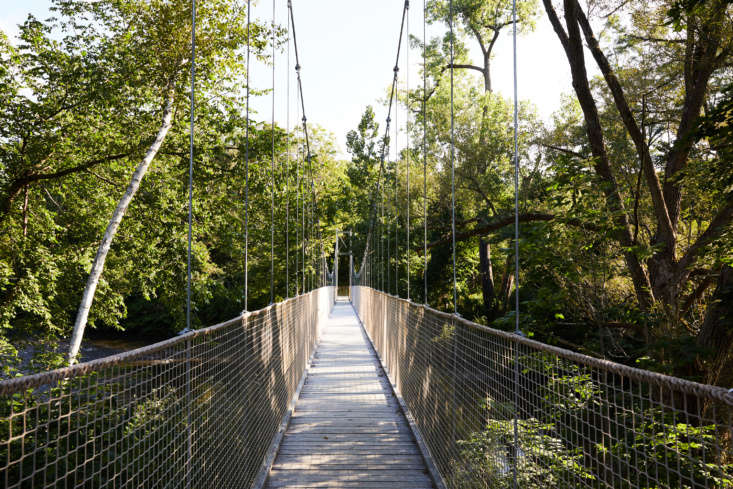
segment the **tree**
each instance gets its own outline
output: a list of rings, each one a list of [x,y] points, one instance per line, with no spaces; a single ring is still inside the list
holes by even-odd
[[[483,79],[485,93],[492,93],[491,63],[494,53],[494,48],[503,29],[513,26],[512,9],[512,3],[499,0],[459,0],[453,2],[453,15],[461,30],[455,40],[458,45],[456,51],[461,54],[466,55],[465,36],[472,38],[478,45],[481,55],[480,64],[473,64],[468,59],[460,61],[452,66],[456,69],[472,70],[479,73]],[[530,31],[534,29],[537,12],[537,0],[521,0],[516,2],[517,6],[517,19],[520,32]],[[431,0],[427,6],[430,23],[440,22],[449,23],[450,15],[448,2],[444,0]],[[450,69],[450,63],[443,65],[442,70]]]
[[[641,49],[657,63],[647,68],[646,78],[654,81],[655,89],[678,90],[681,96],[670,100],[674,109],[665,109],[664,114],[650,114],[647,102],[649,95],[639,96],[632,85],[623,86],[628,69],[620,65],[614,66],[596,36],[589,18],[576,0],[563,0],[563,21],[551,0],[543,0],[546,12],[562,45],[571,68],[574,89],[583,113],[597,186],[604,192],[607,210],[616,226],[615,238],[621,246],[639,303],[648,311],[657,303],[661,304],[670,324],[678,322],[684,310],[682,304],[696,270],[703,269],[701,276],[710,275],[711,259],[703,254],[723,238],[733,219],[733,200],[729,194],[714,203],[714,210],[703,217],[706,227],[695,237],[687,240],[683,233],[690,223],[684,222],[686,199],[685,191],[695,188],[694,166],[709,166],[712,159],[704,157],[705,144],[696,144],[694,134],[702,111],[716,90],[713,77],[729,64],[733,43],[728,1],[708,1],[705,9],[693,8],[686,10],[675,31],[665,23],[670,5],[665,2],[628,6],[637,31],[630,35],[630,52]],[[632,212],[627,207],[626,192],[618,178],[618,168],[609,149],[609,119],[602,118],[603,100],[598,93],[609,93],[608,103],[624,127],[621,136],[631,142],[638,167],[639,185],[643,182],[649,198],[649,215],[643,219],[652,226],[647,245],[650,251],[647,259],[640,252],[640,239],[635,229],[641,224],[637,205]],[[587,72],[584,41],[603,76],[604,86],[595,91]],[[673,142],[668,146],[648,136],[655,119],[663,117]],[[637,202],[642,197],[637,190],[633,195]]]
[[[476,222],[484,223],[514,206],[509,201],[512,178],[513,137],[511,132],[513,108],[509,102],[492,90],[491,62],[501,34],[513,26],[512,4],[504,2],[467,0],[453,3],[453,11],[456,24],[454,44],[455,59],[452,65],[449,58],[450,38],[449,33],[441,40],[435,39],[426,46],[427,63],[424,69],[429,72],[433,88],[425,95],[416,90],[411,97],[417,102],[422,96],[430,98],[431,126],[435,126],[435,119],[448,121],[447,104],[447,71],[453,68],[458,78],[457,86],[456,173],[458,188],[474,196],[478,205],[462,199],[460,227]],[[478,270],[480,277],[484,315],[489,322],[500,315],[506,305],[511,287],[505,280],[511,280],[511,260],[502,260],[504,267],[502,286],[495,284],[490,240],[477,240],[474,244],[478,249]],[[533,30],[537,11],[537,1],[530,0],[517,2],[518,29],[520,33]],[[527,135],[537,130],[534,116],[526,103],[520,107],[522,122],[520,148],[522,162],[527,159]],[[448,2],[435,0],[428,3],[429,22],[449,24],[450,16]],[[475,64],[470,58],[469,41],[474,42],[481,54],[481,60]],[[443,145],[449,145],[447,125],[444,132],[435,128]],[[473,72],[481,74],[481,87],[474,86],[473,79],[468,75]],[[417,123],[414,137],[419,141],[423,138]],[[438,105],[442,113],[436,117]]]
[[[121,54],[122,66],[116,67],[115,72],[128,72],[126,62],[130,55],[155,60],[147,69],[153,85],[145,87],[153,97],[162,99],[162,121],[153,141],[133,173],[131,180],[113,213],[94,260],[78,311],[70,346],[69,360],[74,361],[80,346],[89,311],[113,239],[125,213],[152,161],[160,149],[171,127],[176,101],[185,100],[185,76],[191,64],[190,41],[191,28],[170,30],[170,25],[186,25],[190,12],[188,2],[162,2],[142,3],[132,2],[121,5],[114,2],[98,2],[88,7],[74,3],[62,4],[62,12],[76,16],[89,14],[111,32],[108,39],[116,44]],[[210,2],[198,11],[201,29],[196,32],[198,43],[197,59],[199,79],[203,81],[204,91],[226,71],[218,66],[228,62],[230,67],[236,67],[238,51],[246,42],[245,18],[241,9],[226,2]],[[93,21],[84,27],[97,27]]]

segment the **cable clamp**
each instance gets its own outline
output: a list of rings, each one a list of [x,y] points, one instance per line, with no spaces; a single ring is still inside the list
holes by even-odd
[[[514,330],[514,334],[521,337],[527,337],[527,336],[524,332],[520,330],[516,330],[515,332]]]
[[[301,65],[300,64],[296,64],[295,69],[296,71],[300,71],[301,67]]]
[[[397,66],[396,65],[393,69],[393,70],[395,73],[399,72],[399,67]]]
[[[410,0],[406,0],[405,3],[405,8],[409,9],[410,4],[409,1]]]

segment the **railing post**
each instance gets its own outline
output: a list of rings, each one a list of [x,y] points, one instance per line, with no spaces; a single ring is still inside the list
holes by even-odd
[[[450,448],[457,447],[457,433],[456,426],[457,422],[456,419],[458,415],[457,412],[456,393],[457,385],[457,370],[456,366],[457,362],[457,329],[455,313],[451,316],[452,332],[452,400],[452,429],[451,442],[454,446]]]
[[[186,489],[191,489],[192,454],[192,415],[191,410],[192,406],[191,383],[191,359],[192,339],[190,334],[185,343],[186,347],[186,395],[187,417],[186,428],[187,426],[187,444],[186,461],[185,465],[186,469],[185,483]]]
[[[514,368],[513,377],[514,391],[513,402],[514,406],[513,431],[513,442],[514,448],[512,469],[513,471],[513,489],[518,489],[518,471],[519,449],[519,432],[518,428],[519,408],[519,343],[513,340],[512,344],[512,348]]]
[[[383,341],[382,339],[385,360],[385,364],[389,373],[392,373],[390,351],[391,351],[389,343],[391,339],[388,332],[389,316],[391,309],[391,304],[389,296],[384,293],[380,293],[379,297],[382,313],[382,329]]]

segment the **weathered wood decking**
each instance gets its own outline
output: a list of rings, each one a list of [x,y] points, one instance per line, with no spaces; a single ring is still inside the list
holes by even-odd
[[[433,487],[418,447],[376,357],[373,352],[350,304],[338,301],[323,330],[321,341],[265,486],[271,488],[379,488],[424,489]]]

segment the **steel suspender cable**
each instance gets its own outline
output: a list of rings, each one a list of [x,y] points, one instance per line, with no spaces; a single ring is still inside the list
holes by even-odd
[[[289,242],[290,232],[289,228],[290,214],[289,204],[290,202],[289,188],[290,166],[290,152],[291,148],[290,143],[290,69],[290,25],[287,21],[287,66],[286,70],[287,74],[286,93],[286,158],[285,179],[284,183],[285,187],[286,225],[285,241],[286,259],[286,299],[290,297],[289,280]]]
[[[362,268],[364,268],[368,256],[370,256],[370,249],[374,226],[377,215],[377,199],[380,194],[382,179],[385,180],[384,190],[387,190],[385,166],[385,157],[388,157],[388,142],[390,131],[390,117],[396,91],[397,75],[402,43],[407,12],[409,5],[409,0],[406,0],[403,9],[395,65],[393,71],[394,73],[390,95],[383,144],[380,153],[380,166],[375,191],[372,196],[370,213],[369,224],[364,252],[362,259]],[[389,269],[389,263],[385,266]]]
[[[428,304],[428,291],[427,274],[428,268],[427,245],[427,115],[426,111],[427,95],[427,71],[426,48],[427,42],[426,31],[427,17],[426,0],[423,0],[423,94],[422,105],[423,127],[423,220],[424,242],[424,270],[423,268],[424,295],[423,299],[425,304]]]
[[[247,0],[247,30],[246,67],[246,110],[245,143],[245,236],[244,271],[244,311],[248,311],[248,229],[249,207],[249,152],[250,148],[249,139],[250,122],[249,118],[250,98],[250,65],[251,43],[250,36],[251,28],[251,0]]]
[[[451,175],[451,218],[452,240],[453,290],[453,299],[454,315],[458,315],[457,301],[456,260],[456,247],[455,206],[455,160],[454,125],[454,35],[453,0],[449,0],[449,7],[450,51],[450,153]],[[457,353],[458,339],[456,335],[458,330],[455,326],[455,320],[453,320],[454,330],[454,334],[452,340],[452,365],[453,375],[452,398],[452,409],[453,413],[452,424],[452,440],[456,441],[457,411],[456,404],[457,374],[456,370],[457,360]]]
[[[190,139],[188,201],[188,233],[187,268],[186,329],[191,330],[191,263],[192,241],[192,213],[194,145],[195,101],[195,63],[196,33],[196,0],[192,0],[191,64],[190,111]],[[187,420],[186,424],[187,434],[187,453],[185,479],[187,489],[191,489],[191,462],[193,458],[192,425],[191,400],[191,355],[190,342],[186,349],[186,389],[187,407],[186,412]]]
[[[391,280],[392,274],[391,270],[392,264],[391,255],[391,229],[392,225],[389,212],[390,200],[388,196],[385,203],[386,217],[386,251],[387,255],[386,266],[386,285],[384,291],[387,292],[391,292]],[[385,182],[384,191],[386,194],[389,190],[389,186],[388,175],[385,175]]]
[[[296,218],[299,224],[299,231],[297,239],[299,248],[295,257],[300,257],[296,263],[296,283],[300,293],[305,293],[305,223],[304,218],[305,214],[304,199],[302,189],[301,160],[302,158],[302,146],[300,143],[300,126],[296,124],[296,166],[296,178],[297,190],[296,207],[298,211]],[[301,118],[300,106],[296,102],[296,108],[297,120]],[[300,278],[297,277],[300,272]]]
[[[519,215],[518,211],[519,175],[518,144],[518,99],[517,76],[517,21],[516,0],[513,0],[512,5],[513,35],[513,86],[514,92],[513,96],[514,108],[514,158],[515,226],[515,244],[514,248],[515,256],[515,334],[521,334],[519,323]],[[514,394],[514,410],[513,429],[514,447],[513,470],[513,483],[514,489],[518,489],[518,460],[519,456],[518,409],[518,393],[516,388]],[[514,351],[514,385],[519,386],[519,351]],[[514,345],[515,350],[518,345]]]
[[[194,146],[195,95],[195,58],[196,38],[195,34],[196,20],[196,0],[192,0],[192,22],[191,45],[190,112],[190,136],[188,198],[188,228],[187,269],[187,287],[186,310],[186,328],[191,330],[191,265],[192,243],[192,208],[193,186]]]
[[[394,146],[395,150],[394,169],[393,194],[394,224],[394,242],[395,249],[394,261],[395,271],[395,295],[399,297],[399,229],[398,189],[399,177],[398,173],[400,156],[399,151],[399,120],[398,116],[399,108],[399,78],[397,84],[397,90],[396,94],[397,100],[395,107],[394,128],[395,134]]]
[[[307,118],[305,114],[305,108],[302,81],[300,70],[301,68],[297,40],[296,29],[294,21],[294,15],[292,7],[292,1],[288,0],[288,5],[289,19],[291,24],[293,45],[295,54],[298,93],[303,116],[302,121],[305,142],[306,160],[308,167],[311,191],[311,197],[312,205],[309,205],[310,211],[311,223],[314,223],[313,216],[314,208],[319,220],[319,224],[315,226],[316,232],[319,242],[321,268],[323,272],[324,259],[322,237],[320,228],[320,217],[317,206],[318,204],[312,168],[312,156],[310,148],[310,143],[307,125]],[[321,279],[326,275],[322,272]]]
[[[300,191],[299,186],[299,162],[298,157],[299,155],[297,139],[297,130],[295,133],[296,146],[295,159],[296,163],[295,186],[296,199],[295,206],[295,219],[294,226],[296,231],[295,244],[296,242],[294,275],[295,279],[294,286],[294,291],[296,296],[300,294],[299,279],[298,274],[300,265],[299,260],[300,232],[298,226],[299,221],[300,223],[299,210],[300,203],[299,198]]]
[[[272,145],[271,162],[271,220],[270,225],[271,231],[270,276],[270,304],[274,303],[274,226],[275,214],[274,210],[275,202],[275,189],[276,185],[275,180],[275,87],[275,67],[276,53],[275,16],[276,0],[272,0],[272,87],[271,120],[271,141]]]
[[[315,288],[317,277],[316,261],[315,252],[315,247],[314,230],[316,229],[314,213],[314,201],[311,195],[311,200],[309,203],[309,216],[310,234],[312,243],[311,248],[311,254],[310,261],[312,265],[312,270],[310,276],[310,290],[313,290]],[[311,164],[310,159],[307,155],[306,161],[310,168]]]
[[[406,132],[406,145],[405,149],[406,161],[406,246],[405,248],[407,265],[406,276],[406,298],[410,301],[410,140],[409,129],[410,118],[409,87],[409,72],[410,68],[409,61],[409,36],[410,32],[409,25],[409,11],[408,13],[406,27],[406,51],[405,55],[406,61],[405,87],[406,101],[406,118],[405,122]]]
[[[453,20],[453,1],[450,0],[449,5],[450,50],[450,152],[451,174],[451,212],[452,246],[453,282],[453,299],[454,313],[458,313],[457,306],[457,291],[456,268],[456,236],[455,213],[455,157],[454,134],[454,37]]]
[[[378,279],[379,289],[383,291],[383,280],[384,276],[383,261],[383,236],[384,238],[383,225],[384,216],[383,207],[383,198],[380,191],[380,201],[379,206],[377,228],[379,239],[376,246],[378,253],[378,272],[379,274]]]
[[[515,219],[515,244],[514,248],[515,254],[515,332],[520,333],[519,318],[519,217],[519,170],[518,147],[518,98],[517,75],[517,23],[516,0],[513,0],[513,50],[514,98],[514,161]]]
[[[301,262],[302,266],[302,272],[301,276],[302,280],[302,287],[301,292],[306,293],[306,238],[305,215],[305,198],[303,190],[304,166],[299,165],[302,160],[304,164],[303,151],[303,146],[299,144],[299,159],[298,157],[300,177],[299,186],[301,205],[301,246],[302,258]],[[299,117],[301,116],[300,108],[298,109]]]
[[[380,198],[380,210],[381,214],[380,223],[380,232],[378,245],[380,252],[379,256],[380,262],[380,290],[385,291],[386,266],[385,255],[385,224],[384,201],[384,194],[379,187],[377,191],[378,191]]]

